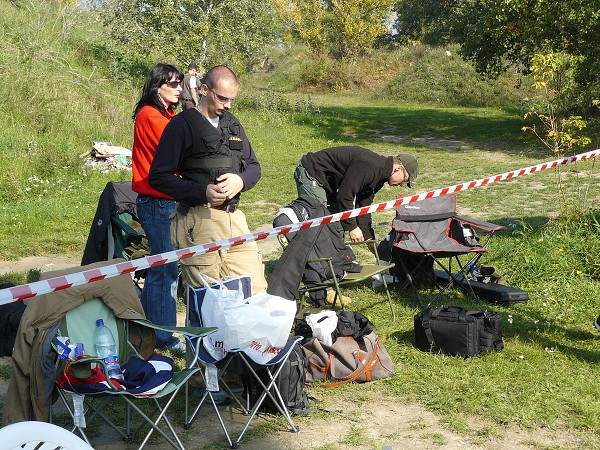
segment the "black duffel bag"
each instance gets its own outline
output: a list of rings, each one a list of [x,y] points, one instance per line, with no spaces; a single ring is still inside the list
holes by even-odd
[[[490,352],[494,350],[502,350],[504,346],[502,339],[502,324],[500,314],[490,311],[468,311],[459,306],[444,306],[434,309],[426,308],[414,317],[415,340],[417,348],[424,351],[441,352],[451,355],[458,355],[467,357],[474,356],[482,352]]]

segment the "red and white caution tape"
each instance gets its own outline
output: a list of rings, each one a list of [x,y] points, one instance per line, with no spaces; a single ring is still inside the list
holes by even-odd
[[[328,224],[334,222],[392,208],[426,199],[454,193],[521,176],[526,175],[563,165],[594,158],[600,154],[600,149],[591,151],[493,176],[400,198],[314,219],[231,238],[119,263],[85,271],[0,290],[0,305],[33,297],[52,292],[144,269],[243,244],[249,242],[262,240],[285,234]]]

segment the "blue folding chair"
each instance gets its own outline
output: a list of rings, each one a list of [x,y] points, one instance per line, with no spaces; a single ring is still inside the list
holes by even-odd
[[[285,363],[293,350],[295,345],[301,341],[303,337],[290,337],[285,346],[279,353],[266,363],[258,363],[254,361],[241,349],[229,350],[223,359],[217,360],[201,344],[198,349],[195,342],[188,340],[190,347],[195,354],[199,366],[214,366],[217,370],[217,380],[219,387],[223,389],[232,401],[248,418],[237,439],[233,442],[212,392],[208,389],[207,374],[201,370],[200,374],[207,388],[203,393],[198,404],[192,413],[188,415],[188,407],[186,403],[186,419],[185,428],[190,428],[196,416],[208,399],[216,414],[228,442],[231,448],[238,448],[241,441],[252,421],[258,414],[266,399],[269,398],[279,413],[283,415],[289,425],[292,432],[298,432],[299,428],[294,423],[278,388],[276,382]],[[248,375],[263,390],[252,405],[250,395],[246,395],[246,402],[241,402],[234,392],[227,384],[224,378],[225,373],[233,373],[241,375]],[[187,294],[187,319],[192,327],[194,323],[202,323],[202,304],[207,287],[195,288],[188,285]],[[241,281],[245,298],[251,297],[251,278],[247,277],[236,277],[225,280],[223,284],[230,288],[237,288],[237,283]],[[261,378],[259,372],[267,374]]]

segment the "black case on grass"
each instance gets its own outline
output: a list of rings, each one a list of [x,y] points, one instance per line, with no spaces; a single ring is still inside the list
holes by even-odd
[[[443,306],[436,309],[426,308],[414,317],[415,342],[417,347],[423,351],[442,352],[447,354],[468,357],[474,356],[482,352],[490,352],[494,350],[502,350],[504,346],[502,339],[502,324],[500,315],[492,311],[468,311],[459,306]]]
[[[474,291],[480,298],[506,306],[513,303],[522,303],[528,301],[528,292],[508,285],[493,283],[484,283],[476,281],[469,281],[470,284]],[[434,272],[437,282],[446,283],[449,281],[449,275],[445,272],[441,270],[435,270]],[[467,282],[463,279],[459,279],[463,285]]]

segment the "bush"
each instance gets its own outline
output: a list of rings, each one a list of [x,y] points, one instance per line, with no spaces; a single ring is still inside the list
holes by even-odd
[[[529,83],[525,82],[515,73],[508,73],[495,79],[484,78],[477,74],[470,64],[459,56],[456,47],[431,48],[423,46],[403,47],[396,51],[397,59],[402,62],[396,73],[386,85],[382,92],[386,97],[401,98],[409,101],[431,103],[447,106],[488,106],[517,105],[530,91],[528,87]]]

